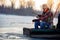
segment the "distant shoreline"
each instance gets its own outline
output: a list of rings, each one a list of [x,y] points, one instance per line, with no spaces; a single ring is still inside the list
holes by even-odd
[[[4,14],[0,13],[0,15],[7,15],[18,16],[29,16],[34,17],[36,16],[26,15],[20,15],[16,14],[18,15],[14,14],[6,14],[2,13]]]

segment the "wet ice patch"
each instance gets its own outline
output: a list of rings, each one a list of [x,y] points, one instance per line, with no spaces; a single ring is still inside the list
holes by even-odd
[[[15,33],[2,33],[1,35],[0,33],[0,38],[5,39],[20,39],[21,37],[25,37],[21,34]]]

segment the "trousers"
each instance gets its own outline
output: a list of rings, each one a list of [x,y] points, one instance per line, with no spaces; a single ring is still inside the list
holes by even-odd
[[[35,25],[34,23],[35,29],[38,29],[38,26],[40,26],[40,29],[44,29],[45,28],[49,29],[51,24],[43,21],[42,22],[38,21],[35,21]]]

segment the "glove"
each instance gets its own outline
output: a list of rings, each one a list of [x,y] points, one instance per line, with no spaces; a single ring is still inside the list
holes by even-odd
[[[37,15],[36,18],[40,18],[41,16],[42,15]]]
[[[33,19],[32,22],[40,21],[38,19]]]

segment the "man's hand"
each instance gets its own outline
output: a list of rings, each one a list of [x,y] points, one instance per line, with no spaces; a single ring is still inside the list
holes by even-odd
[[[33,19],[32,22],[39,21],[38,19]]]
[[[37,15],[36,18],[40,18],[41,16],[42,15]]]

